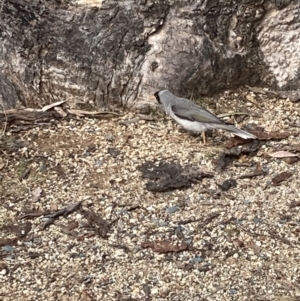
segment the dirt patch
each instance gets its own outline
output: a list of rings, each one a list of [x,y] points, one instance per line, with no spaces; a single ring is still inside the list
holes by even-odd
[[[260,145],[254,152],[244,152],[242,147],[232,142],[228,144],[231,135],[217,130],[209,137],[207,146],[201,145],[201,139],[190,135],[168,118],[157,116],[142,119],[132,113],[108,120],[84,119],[51,122],[43,127],[34,127],[14,133],[9,126],[1,139],[0,185],[0,298],[7,300],[119,300],[294,300],[300,296],[299,284],[300,208],[297,199],[299,193],[299,161],[285,162],[288,150],[291,158],[298,157],[297,142],[300,129],[291,125],[299,124],[300,110],[298,105],[287,100],[267,99],[266,95],[255,95],[256,102],[245,95],[250,91],[227,92],[206,104],[207,108],[217,113],[227,114],[226,121],[238,122],[237,126],[253,123],[263,127],[266,132],[290,132],[279,140],[259,141]],[[176,162],[177,179],[188,179],[184,168],[189,166],[214,177],[202,178],[194,177],[187,187],[159,192],[147,191],[147,180],[138,167],[147,162]],[[228,154],[228,145],[235,148],[234,156],[224,168],[218,168],[216,161],[222,153]],[[160,177],[153,179],[154,164],[148,171],[154,181],[161,181]],[[233,113],[246,112],[242,117]],[[170,172],[162,176],[172,178]]]

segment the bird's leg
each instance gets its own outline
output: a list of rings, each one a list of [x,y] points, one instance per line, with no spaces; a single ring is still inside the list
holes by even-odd
[[[200,134],[202,134],[203,145],[206,145],[206,138],[205,131],[204,131]]]

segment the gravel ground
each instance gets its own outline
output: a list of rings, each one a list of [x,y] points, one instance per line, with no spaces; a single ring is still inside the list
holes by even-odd
[[[264,94],[257,98],[257,106],[251,97],[247,100],[243,94],[226,93],[218,100],[209,99],[206,107],[217,113],[248,112],[252,114],[237,125],[252,123],[264,127],[266,131],[290,132],[289,138],[278,141],[265,141],[257,153],[240,156],[223,171],[216,171],[214,160],[223,150],[231,135],[216,130],[206,146],[201,145],[201,140],[180,129],[172,120],[155,115],[154,120],[143,120],[131,113],[110,120],[85,119],[58,121],[36,125],[31,129],[15,132],[9,126],[1,139],[0,168],[0,300],[175,300],[263,300],[292,301],[300,300],[300,242],[299,161],[289,164],[283,159],[268,156],[276,151],[289,147],[291,152],[297,148],[300,120],[299,104],[284,100],[269,99]],[[190,165],[214,176],[194,183],[191,187],[163,192],[151,192],[146,189],[146,181],[138,167],[147,161],[168,162],[183,166]],[[292,176],[275,186],[272,178],[286,170]],[[225,192],[217,186],[228,179],[235,179],[237,184]],[[239,178],[259,168],[266,173],[252,178]]]

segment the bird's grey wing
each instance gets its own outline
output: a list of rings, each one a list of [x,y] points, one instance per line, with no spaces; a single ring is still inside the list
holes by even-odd
[[[171,108],[175,115],[180,118],[187,120],[193,121],[197,121],[203,123],[204,123],[225,124],[219,118],[205,109],[197,105],[193,105],[192,107],[188,107],[180,104],[176,104],[172,106],[171,107]]]

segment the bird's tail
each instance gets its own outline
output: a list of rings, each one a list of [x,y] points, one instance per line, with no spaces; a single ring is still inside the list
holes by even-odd
[[[232,125],[223,125],[219,127],[221,128],[219,129],[223,129],[228,131],[234,134],[235,135],[240,137],[244,139],[254,139],[258,138],[254,135],[248,132],[237,128]]]

